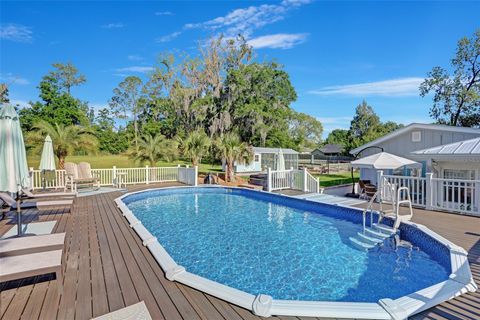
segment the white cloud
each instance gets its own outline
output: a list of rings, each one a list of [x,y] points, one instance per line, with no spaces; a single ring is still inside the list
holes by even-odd
[[[223,16],[218,17],[204,22],[187,24],[183,27],[187,29],[202,28],[224,33],[226,37],[233,37],[239,34],[243,34],[247,38],[251,36],[254,31],[260,28],[284,19],[286,15],[291,9],[310,2],[305,0],[291,0],[281,2],[279,5],[275,4],[265,4],[257,6],[252,6],[245,8],[236,9]]]
[[[5,74],[0,74],[0,81],[3,82],[7,83],[9,85],[13,84],[20,85],[28,85],[30,82],[26,79],[19,76],[17,76],[11,73],[3,73]]]
[[[33,34],[32,29],[28,27],[23,25],[15,24],[2,24],[0,27],[0,39],[3,39],[17,42],[28,43],[32,42],[33,38]]]
[[[133,54],[132,55],[128,55],[128,60],[133,61],[140,61],[144,59],[142,56]]]
[[[179,31],[160,37],[156,39],[156,42],[158,42],[162,43],[171,41],[180,35],[181,33],[182,32]]]
[[[116,73],[123,76],[127,74],[128,73],[147,73],[153,71],[154,69],[153,67],[145,66],[131,66],[129,67],[119,68],[114,71],[118,72]]]
[[[262,36],[248,40],[248,44],[255,48],[273,48],[288,49],[293,47],[306,41],[307,35],[308,34],[302,33],[298,34],[275,34]]]
[[[173,15],[173,13],[169,11],[159,11],[155,12],[155,15],[158,16],[168,16]]]
[[[420,84],[425,79],[417,77],[411,77],[407,78],[403,78],[388,80],[355,84],[331,86],[324,87],[317,90],[310,91],[309,93],[323,96],[332,95],[366,96],[378,95],[379,96],[411,96],[418,95],[418,88]]]
[[[124,26],[124,24],[119,22],[117,23],[111,23],[100,26],[105,29],[114,29],[123,28]]]

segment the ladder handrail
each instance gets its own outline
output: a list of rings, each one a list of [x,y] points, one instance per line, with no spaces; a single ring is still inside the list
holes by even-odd
[[[409,220],[411,219],[413,215],[413,211],[410,194],[409,189],[409,188],[404,186],[397,189],[397,197],[395,213],[395,217],[396,217],[394,225],[394,230],[395,230],[399,227],[401,220]],[[401,217],[400,214],[400,204],[403,204],[401,203],[406,203],[408,204],[410,213]],[[406,200],[400,200],[401,198],[402,191],[405,191],[406,196]]]
[[[370,211],[370,222],[372,226],[373,222],[373,217],[372,206],[374,201],[377,197],[379,195],[380,191],[377,191],[372,197],[369,202],[368,206],[364,209],[362,214],[363,222],[363,234],[365,234],[366,226],[366,214],[369,209]]]

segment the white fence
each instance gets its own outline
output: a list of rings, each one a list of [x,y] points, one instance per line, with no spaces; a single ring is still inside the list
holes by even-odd
[[[287,170],[277,171],[273,171],[268,167],[267,174],[267,190],[271,191],[287,189],[300,190],[306,192],[318,193],[320,189],[319,186],[319,181],[309,173],[306,169],[300,170],[291,169]]]
[[[431,210],[432,209],[480,216],[480,180],[469,180],[455,179],[433,178],[432,173],[427,173],[425,178],[405,176],[401,176],[383,175],[380,170],[378,180],[381,184],[379,187],[382,191],[385,181],[395,184],[399,187],[405,186],[409,188],[411,200],[413,205]]]
[[[133,168],[118,168],[114,167],[105,169],[91,169],[92,176],[98,178],[101,186],[109,186],[116,185],[121,178],[122,184],[128,185],[178,181],[190,185],[197,185],[198,167],[149,167],[149,166]],[[42,189],[44,185],[48,189],[66,188],[67,176],[65,170],[57,170],[53,173],[48,173],[44,181],[42,171],[30,168],[31,182],[32,189]]]

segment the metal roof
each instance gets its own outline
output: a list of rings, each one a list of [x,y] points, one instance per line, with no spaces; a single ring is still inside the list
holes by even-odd
[[[419,155],[430,155],[453,156],[466,155],[470,156],[474,155],[476,156],[480,156],[480,137],[476,138],[452,143],[430,148],[425,149],[412,152],[412,154]]]
[[[298,154],[298,152],[292,149],[276,148],[257,147],[253,147],[253,151],[256,153],[272,153],[276,154],[279,153],[280,149],[282,150],[283,154]]]
[[[434,124],[429,124],[413,123],[406,126],[396,130],[388,134],[356,148],[350,151],[350,154],[355,154],[367,147],[372,146],[378,145],[378,144],[391,139],[397,136],[414,129],[419,129],[438,130],[454,132],[468,133],[479,134],[480,136],[480,129],[475,128],[463,127],[459,127],[446,125]]]

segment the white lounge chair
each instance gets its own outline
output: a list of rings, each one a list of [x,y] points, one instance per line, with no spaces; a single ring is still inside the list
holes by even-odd
[[[62,250],[55,250],[53,251],[47,251],[21,255],[2,257],[0,259],[0,282],[8,281],[30,277],[51,273],[55,273],[60,295],[62,293],[63,289],[62,258]]]
[[[64,192],[44,193],[32,193],[30,190],[24,189],[21,192],[29,198],[35,199],[52,198],[56,197],[65,198],[76,197],[76,194],[72,192]]]
[[[51,234],[31,236],[27,236],[5,239],[0,241],[0,258],[14,256],[22,255],[40,252],[58,250],[63,250],[64,246],[65,238],[65,233],[54,233],[56,234]]]
[[[92,319],[90,320],[152,320],[151,316],[148,311],[144,302],[145,301],[140,302],[121,309],[112,312]]]
[[[22,202],[21,204],[21,208],[23,209],[34,208],[41,209],[47,207],[70,206],[73,204],[73,200],[57,200],[53,201],[32,201]],[[0,200],[1,200],[5,203],[13,210],[17,208],[17,204],[15,199],[10,196],[9,194],[0,192]]]

